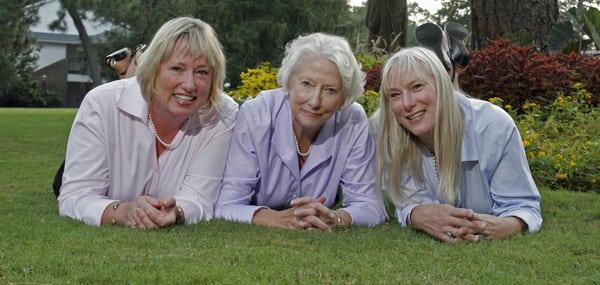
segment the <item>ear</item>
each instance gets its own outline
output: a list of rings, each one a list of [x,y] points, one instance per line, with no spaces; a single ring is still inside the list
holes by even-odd
[[[449,54],[453,63],[459,68],[464,68],[468,65],[469,57],[469,51],[466,46],[465,41],[469,36],[470,34],[462,25],[452,22],[446,22],[444,25],[444,30],[449,40],[449,44],[450,48]]]
[[[417,27],[415,33],[416,40],[423,46],[433,51],[441,61],[447,71],[450,71],[452,67],[452,63],[447,53],[447,51],[444,47],[444,33],[442,29],[436,24],[432,23],[426,23]]]

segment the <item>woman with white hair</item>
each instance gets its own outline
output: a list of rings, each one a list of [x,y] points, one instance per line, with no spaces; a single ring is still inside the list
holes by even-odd
[[[540,196],[530,172],[519,132],[512,118],[500,108],[488,102],[467,97],[454,87],[446,70],[436,55],[428,49],[416,47],[404,49],[393,55],[386,63],[382,74],[379,115],[372,117],[372,126],[377,134],[377,179],[378,189],[384,189],[395,205],[397,218],[402,226],[410,225],[429,234],[442,241],[449,242],[461,240],[501,239],[523,231],[535,232],[539,230],[542,222],[540,210]]]
[[[94,225],[107,224],[119,224],[138,229],[154,229],[182,223],[190,224],[211,219],[213,215],[213,204],[217,197],[238,104],[221,91],[225,75],[225,60],[221,45],[212,27],[200,20],[186,17],[169,20],[158,30],[141,58],[135,77],[111,82],[95,88],[86,95],[74,121],[68,141],[65,167],[58,199],[60,214]]]
[[[348,225],[374,226],[385,221],[386,216],[375,190],[374,163],[375,147],[369,131],[367,117],[361,106],[353,101],[363,92],[364,76],[346,40],[341,37],[320,33],[299,37],[287,45],[284,59],[278,74],[278,82],[282,88],[262,92],[255,98],[246,102],[241,108],[236,121],[220,195],[215,208],[216,217],[223,219],[280,228],[329,230],[337,226]],[[340,195],[337,189],[341,189],[342,207],[335,210],[331,209]]]

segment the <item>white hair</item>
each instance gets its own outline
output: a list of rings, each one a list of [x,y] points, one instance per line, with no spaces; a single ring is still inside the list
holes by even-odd
[[[289,79],[297,70],[305,57],[317,54],[324,56],[336,64],[340,75],[342,79],[342,85],[346,99],[343,108],[353,103],[357,98],[363,94],[365,81],[365,75],[361,70],[361,66],[356,60],[348,42],[343,38],[338,36],[321,33],[314,33],[304,36],[300,36],[286,45],[285,55],[277,76],[277,80],[280,86],[288,89]]]

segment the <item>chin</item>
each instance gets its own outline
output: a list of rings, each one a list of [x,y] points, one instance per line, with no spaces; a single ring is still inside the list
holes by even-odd
[[[300,125],[304,128],[312,129],[319,128],[323,125],[325,121],[323,120],[318,120],[302,118],[302,119],[297,120]]]

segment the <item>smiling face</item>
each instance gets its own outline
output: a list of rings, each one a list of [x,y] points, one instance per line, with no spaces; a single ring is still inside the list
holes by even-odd
[[[433,132],[435,124],[436,94],[435,82],[433,76],[428,75],[423,80],[411,75],[409,75],[404,78],[398,78],[390,83],[390,106],[392,111],[395,115],[397,122],[416,136],[427,146],[433,146]]]
[[[153,115],[158,115],[165,119],[169,118],[177,121],[184,120],[192,113],[208,102],[208,98],[211,90],[212,78],[212,71],[208,64],[206,57],[194,58],[186,47],[185,40],[179,40],[176,44],[169,58],[159,66],[155,81],[154,87],[155,93],[152,99],[153,107]]]
[[[345,97],[342,84],[342,79],[336,64],[322,55],[311,55],[302,59],[301,64],[297,70],[293,73],[288,82],[288,88],[294,124],[304,130],[314,134],[318,132],[323,124],[337,111],[341,108],[345,101]]]

